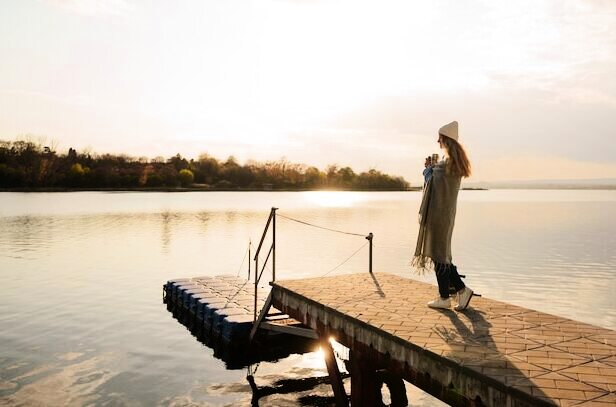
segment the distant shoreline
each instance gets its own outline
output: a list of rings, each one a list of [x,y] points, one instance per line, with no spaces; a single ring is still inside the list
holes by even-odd
[[[0,188],[0,192],[15,192],[32,193],[51,192],[55,193],[62,192],[296,192],[319,191],[344,192],[412,192],[422,191],[422,187],[411,187],[407,189],[276,189],[242,188],[223,188],[183,187],[172,188],[167,187],[122,188],[62,188]]]
[[[616,185],[501,185],[495,185],[485,189],[486,190],[554,190],[616,190]],[[467,190],[484,190],[483,188],[473,187],[469,187],[460,189]]]
[[[172,192],[176,193],[187,192],[301,192],[318,191],[341,192],[421,192],[423,187],[410,187],[406,189],[289,189],[235,188],[227,188],[179,187],[157,187],[129,188],[64,188],[0,188],[0,192],[41,193],[82,192]],[[489,188],[481,187],[463,187],[459,190],[468,191],[511,190],[589,190],[601,190],[612,191],[616,190],[616,186],[609,185],[605,186],[550,186],[494,186]]]
[[[76,191],[161,191],[176,192],[180,191],[291,190],[309,190],[317,188],[328,188],[346,190],[406,190],[412,186],[402,177],[385,174],[373,168],[356,174],[352,168],[331,164],[324,170],[311,166],[289,162],[285,159],[260,163],[252,160],[242,165],[231,155],[224,162],[206,154],[200,154],[198,159],[187,159],[178,154],[167,159],[160,157],[153,159],[107,154],[99,155],[88,152],[79,153],[71,147],[67,153],[58,153],[48,146],[33,142],[20,140],[12,142],[0,140],[0,190],[45,192]]]

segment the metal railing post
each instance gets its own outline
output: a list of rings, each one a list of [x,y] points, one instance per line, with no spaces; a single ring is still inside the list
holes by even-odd
[[[254,312],[253,321],[256,321],[257,317],[257,304],[258,304],[257,300],[258,290],[257,292],[258,280],[257,282],[258,276],[258,252],[254,259],[255,263],[255,268],[254,289]]]
[[[366,238],[369,242],[369,273],[372,274],[373,272],[373,233],[369,233],[367,237],[366,235]]]
[[[264,230],[259,244],[256,250],[254,258],[255,264],[255,289],[254,312],[254,321],[257,321],[257,311],[258,297],[257,299],[258,292],[257,287],[271,253],[273,255],[272,264],[272,281],[275,281],[275,233],[276,211],[279,208],[272,207]],[[272,224],[272,244],[263,265],[263,270],[259,271],[259,265],[258,260],[260,252],[271,222]]]
[[[272,207],[272,210],[271,208],[273,218],[272,221],[272,228],[273,226],[272,233],[273,242],[272,245],[273,251],[272,256],[273,254],[272,263],[272,281],[275,281],[276,261],[276,252],[275,248],[276,244],[276,210],[279,208]]]

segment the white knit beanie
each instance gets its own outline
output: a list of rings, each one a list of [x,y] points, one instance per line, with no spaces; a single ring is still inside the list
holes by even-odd
[[[458,139],[458,121],[454,121],[450,123],[443,126],[439,129],[438,133],[444,136],[446,136],[452,139],[457,141]]]

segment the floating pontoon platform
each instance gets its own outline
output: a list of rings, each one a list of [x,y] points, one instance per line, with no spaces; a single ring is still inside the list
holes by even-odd
[[[163,287],[163,300],[176,319],[191,331],[197,339],[215,351],[215,356],[223,360],[229,369],[242,368],[254,363],[266,360],[277,360],[293,353],[303,353],[315,350],[315,341],[287,335],[289,327],[296,327],[302,332],[311,331],[302,329],[300,323],[275,309],[271,309],[261,327],[271,329],[260,331],[261,337],[267,337],[266,341],[261,341],[261,347],[250,346],[249,338],[255,316],[255,293],[254,284],[241,278],[227,275],[205,276],[169,280]],[[270,291],[270,287],[266,285],[257,287],[257,310],[261,310]],[[302,335],[314,339],[316,335]]]

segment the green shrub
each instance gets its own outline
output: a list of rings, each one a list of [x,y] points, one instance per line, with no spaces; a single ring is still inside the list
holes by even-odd
[[[192,171],[187,169],[183,169],[179,171],[179,179],[182,186],[185,187],[190,186],[194,181],[194,175]]]

